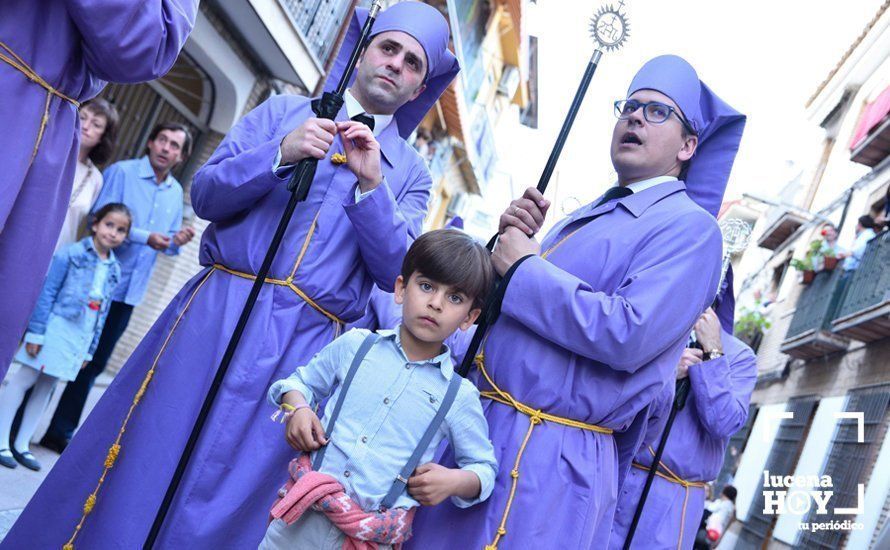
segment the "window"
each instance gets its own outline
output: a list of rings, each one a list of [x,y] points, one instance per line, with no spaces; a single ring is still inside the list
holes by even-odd
[[[881,442],[886,432],[888,419],[888,404],[890,400],[890,383],[850,391],[845,412],[862,412],[864,416],[864,434],[863,442],[858,441],[858,421],[854,419],[839,419],[826,465],[822,473],[831,477],[834,493],[828,506],[828,514],[816,516],[814,508],[805,521],[819,523],[849,520],[851,515],[834,515],[835,508],[856,508],[859,504],[858,484],[867,484]],[[820,530],[816,531],[803,531],[798,546],[802,548],[815,548],[834,549],[843,547],[847,532],[840,530]]]
[[[792,398],[788,404],[787,410],[793,413],[793,418],[782,420],[765,466],[771,475],[793,475],[817,405],[817,398],[813,396]],[[763,513],[765,500],[762,489],[758,493],[750,510],[748,519],[743,525],[735,548],[739,550],[753,550],[761,548],[765,540],[769,538],[773,529],[777,516]]]

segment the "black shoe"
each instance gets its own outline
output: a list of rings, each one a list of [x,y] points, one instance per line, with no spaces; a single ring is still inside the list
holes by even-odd
[[[18,464],[13,456],[4,453],[11,453],[10,449],[0,449],[0,465],[4,466],[8,468],[13,469],[17,468]]]
[[[17,462],[29,469],[35,471],[41,471],[41,465],[30,451],[26,451],[20,454],[15,448],[11,449],[13,456]]]
[[[67,440],[55,437],[47,433],[47,434],[43,436],[39,443],[40,446],[60,454],[65,450],[69,442]]]

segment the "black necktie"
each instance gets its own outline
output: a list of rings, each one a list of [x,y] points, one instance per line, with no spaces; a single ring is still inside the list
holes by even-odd
[[[609,189],[599,202],[593,207],[596,208],[612,200],[622,198],[633,194],[633,192],[630,188],[626,187],[617,186]]]
[[[364,124],[369,127],[369,128],[373,133],[375,122],[373,117],[364,113],[361,113],[351,117],[351,120],[359,122]]]

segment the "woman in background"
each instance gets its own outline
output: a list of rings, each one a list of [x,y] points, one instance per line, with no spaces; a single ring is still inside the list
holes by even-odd
[[[68,245],[76,242],[86,226],[86,218],[102,187],[103,177],[99,168],[112,158],[119,120],[118,111],[104,98],[95,98],[83,104],[79,112],[81,140],[71,196],[63,225],[55,248],[55,252]]]

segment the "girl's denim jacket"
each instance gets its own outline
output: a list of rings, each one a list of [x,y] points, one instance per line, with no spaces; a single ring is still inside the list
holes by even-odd
[[[60,250],[53,257],[52,262],[34,311],[29,322],[26,342],[42,345],[51,312],[61,317],[71,320],[77,320],[84,312],[88,306],[96,267],[100,260],[94,247],[92,237],[89,236]],[[110,305],[113,291],[120,279],[122,268],[110,250],[109,257],[112,261],[104,284],[96,328],[88,353],[90,358],[95,351]]]

